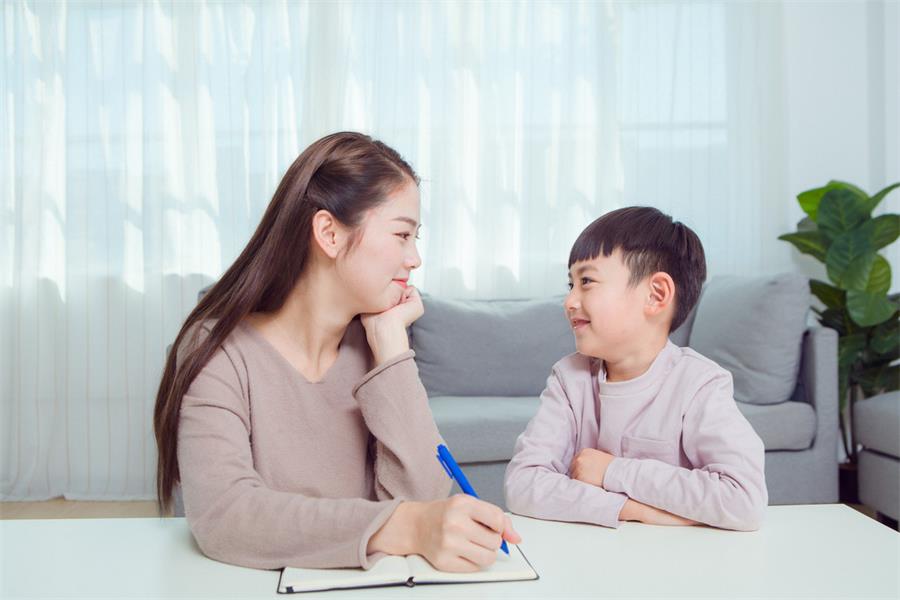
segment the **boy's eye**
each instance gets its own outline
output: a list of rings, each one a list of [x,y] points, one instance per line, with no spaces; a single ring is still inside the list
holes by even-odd
[[[570,280],[567,284],[567,288],[571,291],[572,290],[574,286],[572,282]]]
[[[592,283],[596,283],[588,277],[582,277],[578,279],[580,287],[584,287]],[[568,289],[572,290],[574,286],[572,281],[569,281],[567,285]]]

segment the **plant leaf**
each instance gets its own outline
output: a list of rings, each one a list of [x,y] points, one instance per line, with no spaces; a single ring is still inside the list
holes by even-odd
[[[857,186],[851,183],[839,180],[830,180],[827,185],[832,189],[844,189],[853,193],[862,200],[868,198],[868,194],[863,190]]]
[[[866,356],[865,365],[873,365],[882,366],[894,363],[900,358],[900,345],[899,345],[884,354],[878,354],[876,355],[872,353],[871,348],[870,349]]]
[[[870,214],[889,193],[900,186],[900,182],[897,182],[886,187],[878,192],[867,201],[867,209]]]
[[[886,391],[891,391],[900,388],[900,365],[890,365],[862,371],[856,374],[854,378],[860,384],[864,391],[866,397],[870,397]]]
[[[818,207],[823,196],[829,189],[828,185],[823,187],[807,190],[797,195],[798,202],[802,210],[814,221],[816,220]]]
[[[846,296],[845,291],[822,281],[814,279],[810,281],[810,290],[827,308],[834,309],[842,309],[846,303]]]
[[[864,222],[869,216],[865,198],[860,198],[857,194],[850,190],[842,188],[829,189],[822,198],[818,208],[818,213],[816,221],[820,230],[827,238],[834,239],[843,234],[852,230]]]
[[[896,305],[889,301],[884,294],[874,294],[859,290],[847,290],[847,310],[853,322],[864,327],[880,324],[892,316],[897,309]]]
[[[868,282],[870,270],[875,259],[875,254],[871,247],[870,239],[862,232],[857,230],[844,233],[834,240],[827,250],[825,262],[828,275],[832,282],[844,289],[865,289]]]
[[[836,330],[841,335],[851,332],[852,327],[848,326],[848,317],[845,310],[841,309],[828,309],[820,313],[819,321],[824,326]]]
[[[868,201],[868,195],[863,191],[857,187],[849,183],[835,180],[831,180],[825,186],[804,191],[797,195],[797,199],[801,208],[810,218],[814,222],[818,222],[818,210],[823,196],[829,191],[835,189],[843,189],[855,194],[861,201]]]
[[[879,216],[864,223],[860,228],[869,239],[873,249],[877,250],[893,243],[900,235],[900,214],[891,213]]]
[[[875,294],[885,294],[889,291],[891,284],[891,269],[887,260],[879,254],[875,258],[870,270],[868,281],[866,285],[865,291]]]
[[[882,355],[887,354],[896,349],[900,344],[900,321],[895,314],[891,316],[893,317],[875,327],[871,335],[869,346],[875,353]]]
[[[801,231],[781,235],[778,239],[791,243],[802,253],[808,254],[813,256],[821,262],[825,262],[827,248],[825,238],[817,231]]]
[[[849,335],[839,337],[838,365],[846,366],[851,365],[862,357],[861,356],[867,345],[867,336],[865,332],[860,332]]]

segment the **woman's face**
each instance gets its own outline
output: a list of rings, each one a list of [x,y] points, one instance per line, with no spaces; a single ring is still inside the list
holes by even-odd
[[[339,274],[353,298],[351,300],[361,313],[377,313],[382,312],[398,304],[405,289],[411,272],[422,263],[416,245],[420,214],[419,188],[413,183],[408,182],[388,196],[384,202],[368,212],[361,226],[356,242],[337,264]]]

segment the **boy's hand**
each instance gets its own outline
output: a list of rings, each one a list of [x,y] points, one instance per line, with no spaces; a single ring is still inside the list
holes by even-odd
[[[608,453],[598,450],[590,448],[584,448],[573,459],[570,468],[571,478],[603,488],[603,480],[608,466],[615,457]]]

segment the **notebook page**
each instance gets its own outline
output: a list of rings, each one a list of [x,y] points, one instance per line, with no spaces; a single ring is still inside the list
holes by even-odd
[[[510,581],[538,579],[538,575],[527,561],[518,546],[509,543],[510,555],[498,551],[496,562],[488,568],[481,571],[469,573],[455,573],[440,571],[431,566],[425,559],[417,555],[407,557],[413,577],[414,583],[432,583]]]
[[[409,567],[405,558],[398,556],[385,556],[380,560],[369,570],[355,568],[333,569],[308,569],[289,567],[284,568],[280,579],[278,592],[283,593],[315,591],[320,590],[353,588],[395,584],[406,584],[410,577]]]

